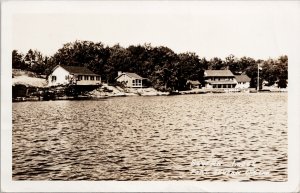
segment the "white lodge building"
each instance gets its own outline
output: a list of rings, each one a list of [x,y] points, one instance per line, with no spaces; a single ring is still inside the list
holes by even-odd
[[[227,89],[234,88],[240,90],[246,89],[250,88],[250,83],[251,79],[246,75],[235,75],[229,70],[205,70],[204,74],[205,80],[205,88],[218,88]]]
[[[230,70],[205,70],[204,74],[205,80],[205,87],[208,88],[235,88],[235,87],[237,83],[233,74]]]
[[[143,86],[143,80],[147,79],[140,76],[135,73],[123,72],[119,71],[118,74],[117,78],[116,76],[116,81],[125,84],[123,85],[129,88],[142,88]]]
[[[53,86],[70,84],[81,85],[97,85],[101,83],[101,76],[94,73],[85,67],[71,66],[57,65],[52,71],[52,72],[48,77],[48,86]]]

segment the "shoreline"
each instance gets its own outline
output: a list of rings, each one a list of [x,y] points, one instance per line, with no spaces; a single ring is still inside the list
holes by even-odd
[[[50,101],[71,100],[101,100],[110,98],[121,97],[151,97],[166,96],[187,95],[218,94],[246,94],[251,93],[249,94],[272,93],[288,93],[288,91],[286,90],[261,90],[258,92],[253,90],[235,91],[228,92],[228,91],[215,90],[209,89],[211,90],[203,89],[199,89],[195,90],[184,91],[172,92],[157,92],[156,94],[150,93],[152,94],[140,94],[132,93],[112,94],[104,93],[104,95],[80,95],[76,97],[72,96],[55,96],[55,98],[46,100],[42,97],[21,97],[13,98],[12,101],[13,103],[17,102],[23,102],[42,101]]]

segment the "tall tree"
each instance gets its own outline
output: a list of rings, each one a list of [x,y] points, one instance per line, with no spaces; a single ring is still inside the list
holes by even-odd
[[[78,40],[73,43],[68,43],[64,44],[62,48],[57,51],[54,55],[51,60],[51,66],[59,65],[59,64],[63,65],[74,66],[85,66],[87,67],[96,73],[101,74],[103,71],[103,67],[107,60],[109,56],[109,49],[104,47],[102,43],[98,42],[99,43],[95,43],[90,41],[78,41]]]
[[[104,79],[111,83],[114,82],[115,82],[115,78],[117,77],[117,72],[119,71],[123,71],[123,72],[127,71],[131,71],[130,67],[131,61],[130,52],[126,49],[117,44],[110,48],[109,49],[109,56],[103,70],[102,77],[103,75]]]
[[[234,74],[241,74],[243,69],[241,67],[240,63],[238,62],[238,58],[237,58],[233,55],[229,55],[229,56],[225,58],[225,64],[226,68],[227,68]]]
[[[187,80],[201,80],[201,77],[198,75],[201,75],[201,71],[202,69],[200,65],[200,61],[198,56],[194,53],[188,52],[187,53],[183,53],[178,55],[179,59],[177,70],[178,70],[177,76],[178,80],[178,89],[181,90],[186,89],[186,84]]]
[[[278,87],[282,88],[286,88],[287,87],[288,71],[288,58],[285,54],[284,56],[280,56],[277,61],[277,68],[279,73],[278,80]]]
[[[223,62],[220,58],[216,57],[212,58],[209,62],[209,66],[207,67],[211,70],[221,70],[225,69],[224,63]]]
[[[24,60],[24,58],[23,54],[18,52],[17,50],[13,50],[12,53],[12,68],[16,69],[20,69],[24,70],[28,68],[29,67],[25,64]]]

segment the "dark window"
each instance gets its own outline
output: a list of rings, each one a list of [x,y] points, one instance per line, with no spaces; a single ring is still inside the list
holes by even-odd
[[[94,76],[92,76],[91,75],[90,80],[94,80]]]
[[[52,82],[55,82],[57,80],[56,77],[57,76],[52,76]]]
[[[96,76],[96,80],[100,81],[98,80],[100,80],[100,76]]]
[[[79,75],[78,78],[79,81],[82,80],[82,75]]]
[[[84,80],[88,80],[88,76],[86,74],[84,77]]]

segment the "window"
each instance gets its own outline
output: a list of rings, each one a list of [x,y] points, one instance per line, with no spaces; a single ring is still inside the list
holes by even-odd
[[[78,75],[78,81],[81,81],[82,79],[82,75]]]
[[[96,80],[99,81],[100,81],[100,76],[96,76]]]
[[[67,74],[65,77],[65,80],[68,80],[69,78],[69,76]]]
[[[84,80],[88,80],[88,76],[86,74],[84,77]]]
[[[132,86],[139,87],[143,86],[142,85],[142,80],[140,79],[136,79],[132,80]]]
[[[56,76],[52,76],[52,82],[55,82],[57,80]]]
[[[90,76],[90,80],[94,80],[94,76]]]

